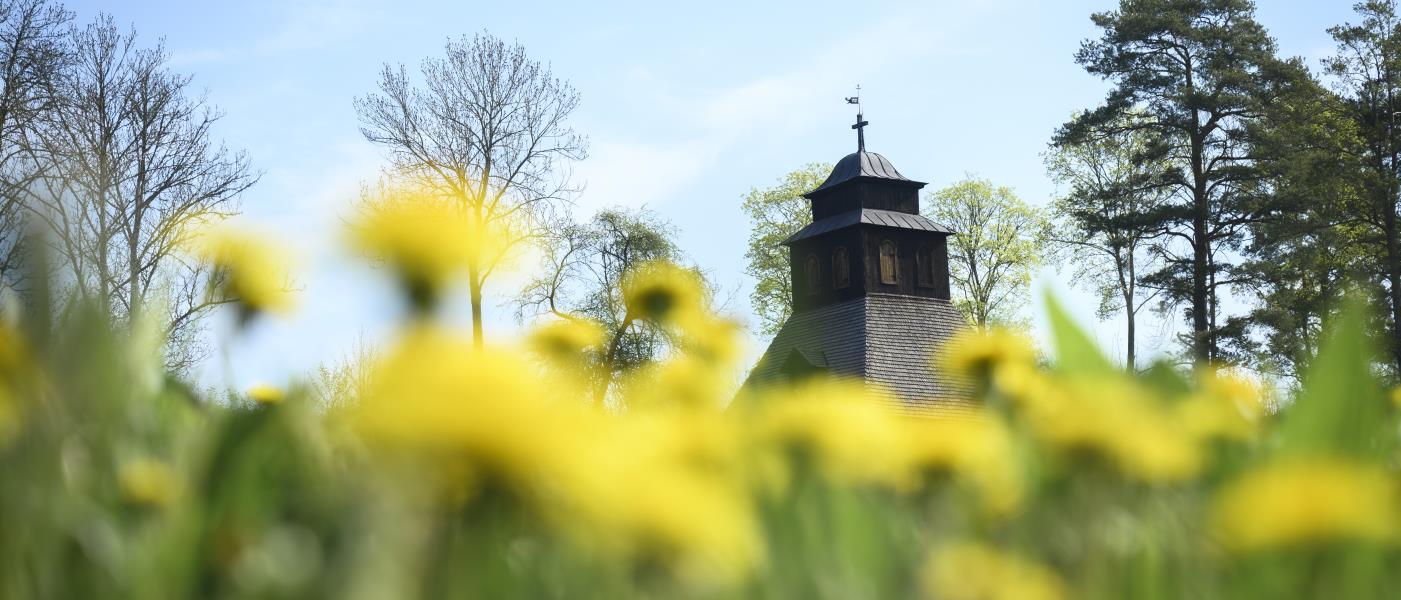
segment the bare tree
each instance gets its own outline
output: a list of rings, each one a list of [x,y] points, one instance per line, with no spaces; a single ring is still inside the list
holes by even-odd
[[[468,266],[474,342],[482,344],[482,287],[512,248],[531,238],[549,209],[573,191],[568,183],[567,161],[584,159],[587,142],[564,123],[579,102],[579,95],[569,84],[554,77],[548,67],[528,58],[521,44],[509,45],[487,33],[446,43],[444,57],[425,59],[421,66],[422,85],[414,84],[404,66],[383,66],[377,92],[354,100],[365,138],[387,149],[391,176],[428,189],[460,208],[476,226],[496,228],[505,242],[492,253]]]
[[[213,306],[233,300],[208,294],[210,272],[183,258],[181,251],[200,225],[234,214],[236,197],[257,181],[243,153],[232,153],[212,140],[211,128],[221,116],[202,98],[188,96],[189,78],[164,68],[168,57],[161,46],[140,49],[134,32],[121,32],[109,16],[101,15],[91,24],[73,32],[74,61],[58,83],[59,100],[40,133],[42,160],[46,162],[36,213],[49,227],[61,273],[80,298],[103,307],[119,322],[130,323],[148,305],[163,310],[169,338],[176,342],[192,340],[200,316]],[[197,358],[179,350],[187,344],[175,343],[171,367],[182,368]]]
[[[56,82],[69,57],[66,39],[71,13],[44,0],[0,0],[0,286],[13,286],[19,283],[27,218],[25,208],[29,203],[28,195],[41,172],[41,162],[36,159],[31,138],[37,123],[56,101],[55,88]]]

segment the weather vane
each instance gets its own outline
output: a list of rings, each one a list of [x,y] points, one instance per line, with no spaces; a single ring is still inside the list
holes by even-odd
[[[858,152],[865,152],[864,133],[864,127],[870,123],[864,120],[860,100],[860,86],[856,85],[857,92],[856,96],[844,98],[848,104],[854,104],[858,106],[857,122],[851,127],[858,131]]]

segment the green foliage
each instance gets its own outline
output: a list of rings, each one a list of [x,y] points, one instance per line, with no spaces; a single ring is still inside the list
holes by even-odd
[[[1257,184],[1258,193],[1270,194],[1277,217],[1258,221],[1249,228],[1251,243],[1248,256],[1233,274],[1260,299],[1248,314],[1230,322],[1223,334],[1236,357],[1252,362],[1258,369],[1297,381],[1318,349],[1323,324],[1348,288],[1363,288],[1367,297],[1381,298],[1374,262],[1381,249],[1366,226],[1355,217],[1365,212],[1365,175],[1359,162],[1360,145],[1356,129],[1341,98],[1316,85],[1312,92],[1283,97],[1269,107],[1271,127],[1258,133],[1256,151],[1261,160],[1261,178]],[[1379,332],[1387,326],[1374,321],[1368,327]],[[1373,321],[1385,314],[1377,311]]]
[[[1233,281],[1234,253],[1248,245],[1250,225],[1278,215],[1275,193],[1256,184],[1267,174],[1256,152],[1260,135],[1274,127],[1270,106],[1284,98],[1312,93],[1316,87],[1300,62],[1277,59],[1275,43],[1254,17],[1254,5],[1247,0],[1123,0],[1118,10],[1093,14],[1102,36],[1084,42],[1075,59],[1090,73],[1104,78],[1113,86],[1102,105],[1076,117],[1057,132],[1055,144],[1064,147],[1132,133],[1140,136],[1144,143],[1135,160],[1160,169],[1135,175],[1128,184],[1131,189],[1163,189],[1170,201],[1144,215],[1143,224],[1171,235],[1178,243],[1164,246],[1167,259],[1144,282],[1162,290],[1166,302],[1183,305],[1192,330],[1187,342],[1195,359],[1206,361],[1224,358],[1219,341],[1225,324],[1218,321],[1218,303]]]
[[[1042,260],[1041,248],[1046,237],[1048,224],[1041,211],[1022,202],[1010,188],[996,185],[989,180],[970,176],[950,186],[928,194],[924,211],[926,216],[957,232],[948,241],[950,274],[955,304],[969,322],[981,328],[996,325],[1014,325],[1024,322],[1020,312],[1028,303],[1031,278]]]
[[[1050,236],[1055,251],[1066,255],[1073,269],[1074,280],[1096,292],[1099,297],[1098,316],[1103,319],[1120,312],[1125,318],[1126,364],[1133,369],[1136,361],[1137,314],[1158,295],[1154,290],[1145,290],[1139,285],[1141,276],[1157,267],[1161,257],[1159,231],[1142,217],[1155,211],[1166,201],[1164,189],[1142,186],[1142,182],[1164,168],[1159,162],[1140,160],[1151,142],[1147,134],[1127,129],[1121,132],[1054,146],[1044,155],[1047,170],[1053,180],[1067,188],[1062,196],[1053,201],[1051,211],[1054,222]]]
[[[1302,255],[1300,271],[1319,279],[1324,268],[1351,277],[1370,288],[1377,305],[1386,308],[1378,312],[1377,330],[1389,331],[1385,347],[1389,350],[1392,376],[1401,378],[1401,227],[1398,223],[1401,209],[1401,129],[1397,127],[1396,113],[1401,110],[1401,23],[1394,0],[1371,0],[1353,6],[1362,20],[1359,24],[1345,24],[1328,29],[1337,44],[1337,53],[1323,62],[1342,99],[1327,96],[1325,106],[1310,108],[1346,123],[1334,131],[1302,130],[1293,141],[1311,146],[1330,144],[1332,173],[1345,193],[1320,195],[1322,208],[1329,209],[1334,227],[1313,239],[1303,240],[1297,254]]]
[[[782,245],[783,241],[811,221],[809,203],[801,195],[818,188],[832,170],[831,164],[811,163],[785,175],[775,186],[763,189],[754,188],[746,195],[742,207],[752,223],[746,254],[746,273],[755,279],[755,286],[750,297],[753,308],[760,320],[759,331],[765,335],[775,335],[791,313],[792,293],[791,270],[787,248]]]

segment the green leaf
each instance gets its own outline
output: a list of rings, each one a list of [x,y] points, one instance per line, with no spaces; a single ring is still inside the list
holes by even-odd
[[[1151,364],[1149,368],[1139,374],[1139,380],[1160,393],[1163,397],[1172,398],[1183,397],[1190,393],[1192,388],[1191,384],[1182,371],[1167,361],[1157,360]]]
[[[1061,306],[1051,293],[1047,292],[1046,297],[1047,310],[1053,336],[1053,346],[1056,357],[1057,367],[1064,372],[1071,374],[1098,374],[1115,372],[1113,365],[1102,355],[1094,341],[1079,328]]]
[[[1284,449],[1294,451],[1321,452],[1379,456],[1384,454],[1386,428],[1378,426],[1386,414],[1386,397],[1372,369],[1375,350],[1365,331],[1366,307],[1357,295],[1350,295],[1328,329],[1318,355],[1305,373],[1303,388],[1292,405],[1287,408],[1279,431]]]

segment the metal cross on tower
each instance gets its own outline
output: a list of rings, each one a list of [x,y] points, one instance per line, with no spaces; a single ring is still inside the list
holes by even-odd
[[[854,104],[858,106],[857,122],[851,128],[857,130],[858,136],[858,151],[863,153],[865,149],[864,136],[864,127],[870,124],[864,120],[860,103],[860,85],[856,87],[857,92],[856,96],[846,98],[847,104]]]

